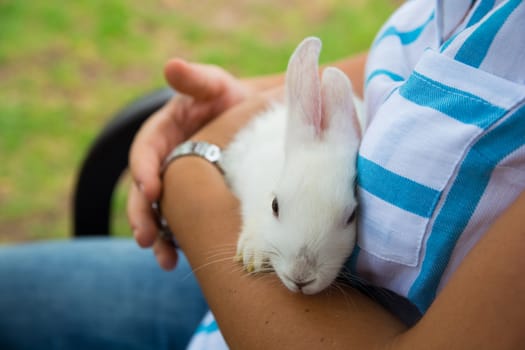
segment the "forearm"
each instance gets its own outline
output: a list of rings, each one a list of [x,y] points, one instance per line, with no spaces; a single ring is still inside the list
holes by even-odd
[[[525,221],[522,216],[525,211],[525,191],[512,206],[499,218],[467,256],[421,321],[413,328],[400,337],[397,349],[417,348],[409,344],[427,344],[424,349],[525,349],[525,280],[523,276],[525,269]]]
[[[188,157],[173,163],[167,172],[166,193],[163,208],[168,215],[171,228],[177,233],[177,239],[195,272],[207,300],[229,345],[234,349],[281,348],[292,349],[317,348],[346,348],[350,345],[360,348],[375,348],[386,343],[403,329],[402,325],[393,317],[370,300],[354,290],[345,288],[335,289],[313,296],[306,296],[289,292],[274,275],[248,276],[233,259],[240,223],[238,202],[231,194],[219,172],[211,165],[199,159]]]

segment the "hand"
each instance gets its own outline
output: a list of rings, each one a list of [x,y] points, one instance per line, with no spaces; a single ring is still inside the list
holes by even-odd
[[[127,210],[129,222],[132,228],[135,239],[141,247],[154,247],[154,251],[160,266],[167,270],[173,269],[177,261],[177,253],[169,243],[158,238],[158,230],[150,204],[161,196],[160,168],[164,159],[173,147],[185,140],[210,120],[228,108],[238,103],[251,93],[251,88],[218,66],[189,63],[179,59],[175,59],[167,63],[165,70],[165,76],[169,84],[178,93],[165,106],[147,120],[141,128],[135,138],[131,148],[129,161],[133,182],[129,193]]]

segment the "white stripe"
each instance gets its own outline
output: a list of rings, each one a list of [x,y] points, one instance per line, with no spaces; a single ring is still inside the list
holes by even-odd
[[[436,33],[435,22],[429,24],[414,43],[406,46],[402,45],[397,37],[393,36],[384,40],[377,46],[373,47],[368,57],[365,75],[367,77],[374,71],[378,69],[383,69],[388,70],[405,77],[411,73],[414,66],[426,48],[430,46],[437,48],[439,44],[439,40]],[[385,24],[379,33],[378,38],[389,27],[394,26],[401,31],[408,31],[418,27],[429,17],[433,10],[433,2],[425,0],[421,0],[407,2],[401,6]],[[384,77],[379,77],[372,80],[365,92],[366,97],[365,102],[369,122],[371,122],[378,108],[384,101],[394,88],[400,84],[399,82],[393,82],[389,79]],[[390,59],[396,57],[398,59]]]
[[[371,254],[361,249],[358,259],[356,267],[360,277],[364,279],[369,283],[375,286],[386,288],[396,293],[401,296],[406,296],[412,283],[417,277],[419,270],[415,268],[386,261]]]
[[[525,86],[507,80],[500,77],[458,62],[447,56],[430,50],[427,50],[421,60],[414,69],[429,78],[477,96],[500,108],[508,109],[524,98],[525,94]]]
[[[363,189],[359,189],[359,198],[361,205],[361,219],[359,225],[358,243],[360,248],[384,260],[410,266],[416,266],[419,262],[422,237],[425,232],[428,220],[419,216],[403,210],[380,199],[372,195]]]
[[[436,0],[436,7],[438,10],[436,16],[438,27],[438,31],[440,40],[446,40],[456,32],[457,30],[462,28],[461,24],[464,22],[465,14],[471,6],[471,0],[455,0],[451,1],[445,0]]]
[[[420,106],[411,104],[395,92],[392,97],[382,106],[376,118],[367,131],[360,150],[362,155],[389,170],[400,175],[439,191],[443,189],[463,156],[463,152],[481,132],[479,128],[473,125],[462,123],[435,110]]]

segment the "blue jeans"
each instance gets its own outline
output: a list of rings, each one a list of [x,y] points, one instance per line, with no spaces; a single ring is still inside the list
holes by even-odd
[[[158,266],[151,251],[141,249],[130,239],[83,239],[15,245],[0,248],[0,349],[103,349],[184,349],[207,309],[206,303],[188,264],[182,255],[175,272],[164,272]]]

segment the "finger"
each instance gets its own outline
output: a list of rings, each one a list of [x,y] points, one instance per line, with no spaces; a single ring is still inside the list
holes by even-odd
[[[130,150],[129,159],[129,165],[133,180],[143,191],[147,199],[151,202],[159,198],[161,190],[161,185],[160,172],[163,161],[169,152],[174,146],[182,141],[183,137],[172,115],[176,113],[177,105],[173,99],[145,122],[135,137]]]
[[[180,92],[191,96],[197,99],[205,99],[222,94],[225,89],[226,82],[234,79],[230,74],[220,68],[215,66],[193,63],[189,63],[180,59],[173,59],[168,62],[165,67],[165,77],[169,84],[176,90]]]
[[[133,183],[130,190],[128,197],[127,211],[128,215],[128,220],[132,228],[134,237],[139,246],[144,247],[150,247],[153,245],[158,233],[158,228],[152,211],[150,202],[146,198],[137,185]]]
[[[177,263],[178,259],[178,255],[175,247],[172,243],[165,240],[159,237],[155,241],[153,249],[158,263],[163,269],[168,271],[174,269]]]

